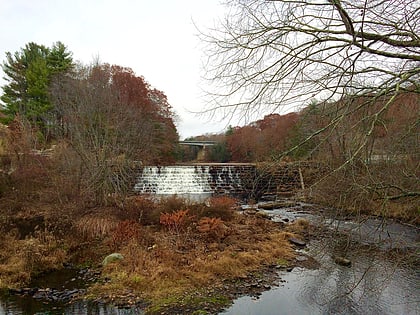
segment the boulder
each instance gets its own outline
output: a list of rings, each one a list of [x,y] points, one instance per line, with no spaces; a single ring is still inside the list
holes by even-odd
[[[122,254],[118,253],[113,253],[107,256],[106,256],[102,262],[102,266],[104,266],[108,265],[108,264],[113,262],[122,260],[124,258]]]

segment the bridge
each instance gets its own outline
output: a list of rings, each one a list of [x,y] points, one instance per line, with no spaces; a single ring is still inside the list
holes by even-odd
[[[214,141],[198,141],[192,140],[194,141],[190,141],[186,140],[188,141],[179,141],[179,144],[183,145],[198,146],[202,147],[215,145],[218,142]]]
[[[179,141],[178,143],[181,145],[196,146],[201,148],[197,154],[197,159],[198,161],[202,161],[205,160],[206,152],[207,152],[206,149],[208,146],[213,146],[218,143],[215,141],[196,141],[194,140],[190,141],[186,140],[188,141]]]

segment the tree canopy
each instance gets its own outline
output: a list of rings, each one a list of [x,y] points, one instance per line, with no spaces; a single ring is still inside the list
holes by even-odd
[[[203,111],[209,113],[221,113],[228,118],[238,114],[247,117],[263,112],[273,113],[305,108],[301,113],[301,118],[293,133],[292,148],[283,152],[283,156],[293,152],[300,157],[316,157],[332,166],[332,175],[343,176],[342,193],[348,193],[348,200],[354,200],[354,192],[369,194],[380,200],[392,200],[397,196],[411,197],[420,195],[415,184],[418,179],[418,154],[420,127],[419,104],[420,86],[420,9],[418,1],[406,0],[385,1],[378,0],[227,0],[228,14],[215,28],[201,33],[201,37],[207,44],[207,61],[205,65],[205,76],[212,84],[209,91],[209,106]],[[245,138],[254,134],[244,128],[243,133],[248,132]]]

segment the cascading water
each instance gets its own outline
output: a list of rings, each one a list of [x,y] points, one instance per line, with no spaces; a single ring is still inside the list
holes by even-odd
[[[194,199],[200,199],[208,197],[214,194],[237,194],[244,191],[241,179],[245,169],[249,171],[253,166],[245,168],[243,166],[229,165],[178,165],[176,166],[150,166],[144,167],[134,187],[135,192],[142,194],[167,195],[179,195],[191,197]]]

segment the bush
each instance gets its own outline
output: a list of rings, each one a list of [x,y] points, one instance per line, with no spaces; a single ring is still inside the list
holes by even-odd
[[[162,198],[160,201],[161,212],[165,212],[169,213],[171,212],[175,212],[179,210],[186,209],[190,206],[189,205],[186,199],[175,195],[167,198]]]
[[[237,200],[234,198],[226,196],[219,196],[217,197],[213,197],[209,199],[208,207],[204,211],[203,215],[208,217],[219,218],[225,221],[229,221],[234,217],[237,204]]]
[[[186,226],[191,222],[192,217],[188,215],[189,210],[187,209],[185,210],[180,210],[170,213],[162,213],[160,216],[160,224],[162,225],[171,232],[177,234],[185,230]]]
[[[208,238],[215,240],[219,240],[225,236],[227,231],[227,227],[224,225],[223,221],[219,218],[214,218],[204,217],[199,220],[197,227],[197,230]]]
[[[155,225],[159,224],[159,219],[161,210],[158,206],[158,204],[149,198],[142,196],[132,196],[128,197],[124,203],[124,212],[120,219],[136,221],[143,225]]]
[[[141,226],[138,222],[127,220],[118,223],[112,234],[111,243],[111,248],[114,250],[118,249],[119,247],[128,243],[131,241],[140,242],[141,238]]]

